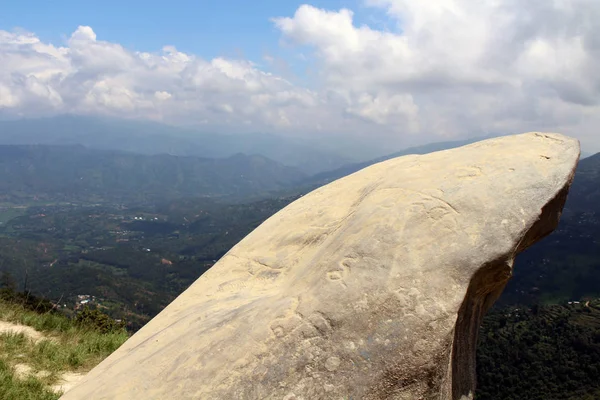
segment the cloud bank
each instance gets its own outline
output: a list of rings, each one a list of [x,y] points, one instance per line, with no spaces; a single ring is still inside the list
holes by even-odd
[[[579,137],[586,144],[600,148],[597,131],[600,121],[600,4],[595,0],[488,0],[476,2],[465,0],[414,1],[407,0],[367,0],[365,11],[385,12],[393,29],[383,30],[355,23],[353,10],[324,10],[303,4],[294,15],[272,18],[282,40],[308,56],[316,72],[309,87],[293,83],[246,60],[219,58],[207,60],[166,45],[159,53],[136,52],[97,38],[91,27],[80,26],[63,46],[44,43],[33,33],[0,31],[0,110],[3,115],[35,116],[66,112],[152,119],[166,122],[214,126],[230,131],[315,132],[334,133],[442,136],[446,138],[537,130],[559,131]]]

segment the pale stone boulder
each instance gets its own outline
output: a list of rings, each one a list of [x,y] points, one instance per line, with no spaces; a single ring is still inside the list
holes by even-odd
[[[578,141],[558,134],[530,133],[488,140],[456,149],[419,156],[407,156],[379,163],[316,190],[278,212],[240,242],[194,284],[65,395],[63,400],[130,399],[451,399],[472,398],[475,386],[475,351],[478,327],[483,315],[500,294],[511,275],[515,255],[555,229],[580,155]]]

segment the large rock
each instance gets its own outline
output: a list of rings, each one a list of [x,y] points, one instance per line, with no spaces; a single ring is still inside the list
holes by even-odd
[[[449,399],[472,398],[475,385],[475,350],[479,322],[510,278],[515,255],[552,231],[558,221],[579,155],[578,141],[558,134],[530,133],[484,141],[457,149],[420,156],[407,156],[379,163],[312,192],[271,217],[236,246],[177,299],[94,370],[62,399],[308,399]]]

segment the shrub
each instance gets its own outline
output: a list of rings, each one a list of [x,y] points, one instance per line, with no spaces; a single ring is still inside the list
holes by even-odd
[[[125,329],[125,321],[118,322],[106,314],[97,309],[92,309],[87,306],[85,306],[82,311],[78,313],[75,319],[76,323],[82,326],[97,330],[103,333],[111,333],[121,331]]]

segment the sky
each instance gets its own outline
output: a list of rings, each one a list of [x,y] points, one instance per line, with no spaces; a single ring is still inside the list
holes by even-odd
[[[313,135],[416,143],[531,131],[561,132],[579,138],[587,152],[600,150],[600,2],[596,0],[440,0],[325,0],[306,3],[282,0],[242,1],[60,1],[37,1],[21,2],[0,0],[0,118],[26,118],[68,113],[152,120],[231,133],[269,132],[287,135]]]

